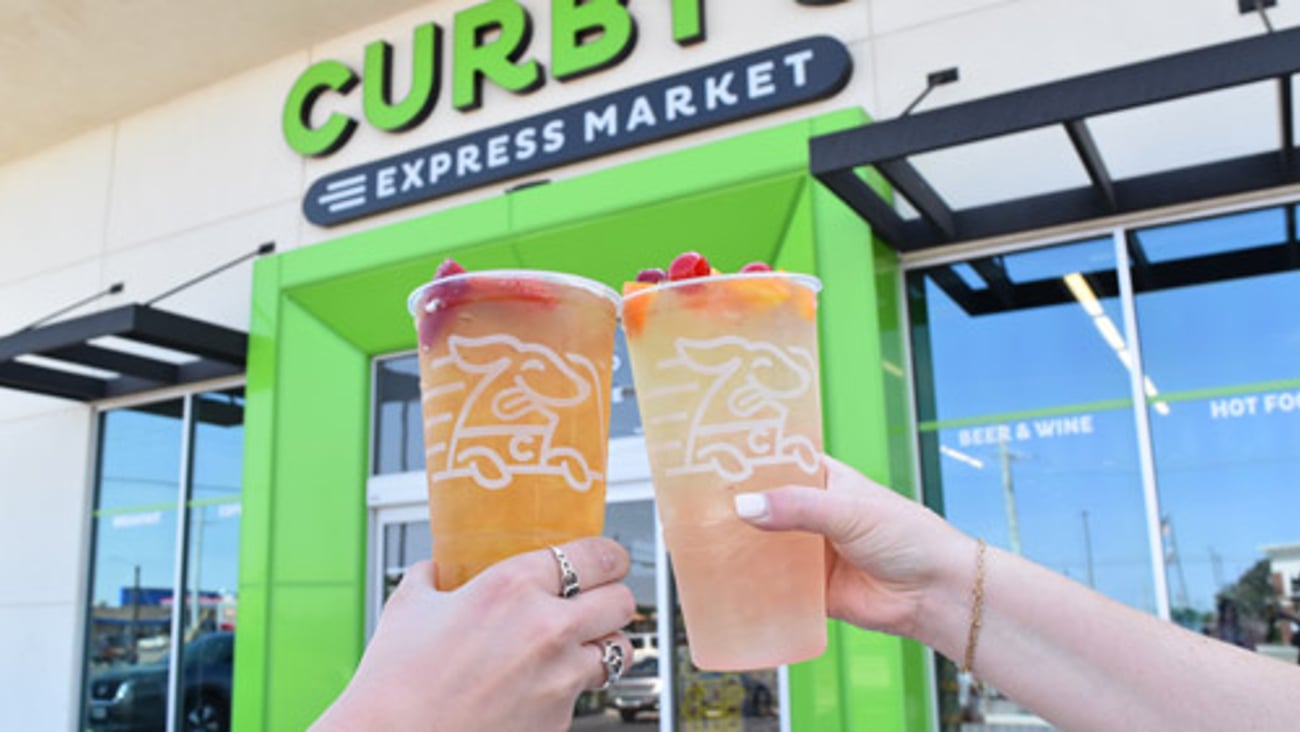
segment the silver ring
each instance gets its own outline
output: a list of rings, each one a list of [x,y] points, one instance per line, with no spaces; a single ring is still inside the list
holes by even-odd
[[[623,673],[625,657],[622,645],[612,640],[604,640],[602,660],[606,674],[606,678],[600,689],[605,690],[620,679]]]
[[[560,597],[565,598],[571,598],[579,593],[580,587],[576,570],[564,552],[556,546],[549,546],[559,566],[561,584]]]

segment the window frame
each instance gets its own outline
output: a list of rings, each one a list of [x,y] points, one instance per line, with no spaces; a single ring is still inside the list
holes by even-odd
[[[71,722],[73,730],[84,730],[89,706],[89,661],[93,587],[97,555],[98,535],[96,523],[99,499],[104,431],[103,420],[106,413],[180,399],[182,404],[179,470],[176,503],[175,549],[172,568],[173,599],[184,593],[189,557],[189,503],[192,499],[193,469],[194,401],[200,394],[246,387],[246,378],[242,374],[159,390],[91,402],[89,414],[90,424],[82,533],[81,565],[79,569],[77,602],[81,612],[74,648],[78,667],[72,678],[72,694],[74,713]],[[175,641],[183,628],[186,603],[173,601],[169,616],[169,637],[173,639],[168,650],[168,669],[165,732],[174,732],[178,729],[181,644]]]

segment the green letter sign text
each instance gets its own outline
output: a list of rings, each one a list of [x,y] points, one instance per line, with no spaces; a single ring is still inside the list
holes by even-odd
[[[533,59],[518,63],[531,41],[532,22],[526,10],[512,0],[492,0],[457,13],[455,17],[454,39],[453,105],[460,110],[477,109],[481,104],[482,81],[485,76],[507,90],[520,94],[534,91],[544,83],[544,74],[540,63]],[[488,42],[487,37],[497,31],[497,36]]]
[[[626,9],[626,0],[552,0],[552,44],[551,59],[552,73],[557,79],[566,80],[614,66],[624,60],[634,48],[637,36],[636,23]]]
[[[442,29],[432,22],[415,27],[412,49],[412,69],[410,87],[405,99],[397,103],[391,101],[393,75],[392,70],[392,50],[389,44],[381,40],[367,45],[365,53],[363,99],[365,118],[377,128],[391,132],[407,130],[423,122],[434,109],[439,89],[439,76]]]
[[[338,113],[332,113],[322,126],[311,128],[311,113],[315,102],[324,92],[332,90],[344,96],[358,83],[358,77],[350,68],[338,61],[326,60],[313,65],[298,78],[287,97],[282,117],[283,133],[288,144],[300,154],[310,156],[323,156],[334,152],[345,144],[355,129],[357,121]]]

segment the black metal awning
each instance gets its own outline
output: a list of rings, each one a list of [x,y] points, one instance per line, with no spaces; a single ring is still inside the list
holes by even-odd
[[[275,252],[275,242],[265,242],[257,248],[187,280],[141,304],[129,304],[66,320],[49,322],[108,295],[122,293],[125,284],[117,282],[0,339],[0,387],[88,402],[243,374],[248,340],[245,332],[153,307],[158,302],[251,259]]]
[[[243,332],[141,304],[132,304],[24,330],[0,339],[0,386],[51,396],[90,401],[240,374],[244,371],[248,337]],[[94,341],[111,338],[109,345]]]
[[[1300,71],[1300,27],[1084,75],[813,138],[810,151],[810,171],[872,226],[874,233],[898,252],[911,252],[959,242],[1001,236],[1276,187],[1300,181],[1295,145],[1294,105],[1291,76]],[[1139,174],[1116,180],[1088,123],[1093,118],[1272,80],[1276,81],[1277,144],[1266,151]],[[1036,130],[1062,129],[1086,175],[1087,185],[954,208],[909,158]],[[905,218],[893,204],[870,187],[859,173],[872,166],[919,215]],[[1006,159],[1004,164],[1014,170],[1015,159]]]

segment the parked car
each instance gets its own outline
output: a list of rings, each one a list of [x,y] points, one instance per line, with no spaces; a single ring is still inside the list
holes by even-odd
[[[157,732],[166,729],[168,665],[164,662],[123,668],[119,667],[95,674],[89,682],[88,727],[91,732]],[[233,633],[224,631],[201,635],[183,648],[181,667],[181,716],[179,729],[185,732],[228,732],[231,688],[233,672]]]
[[[659,701],[662,683],[659,673],[658,657],[651,655],[634,662],[621,679],[610,686],[607,692],[608,705],[617,710],[624,722],[632,722],[640,712],[659,711]]]

